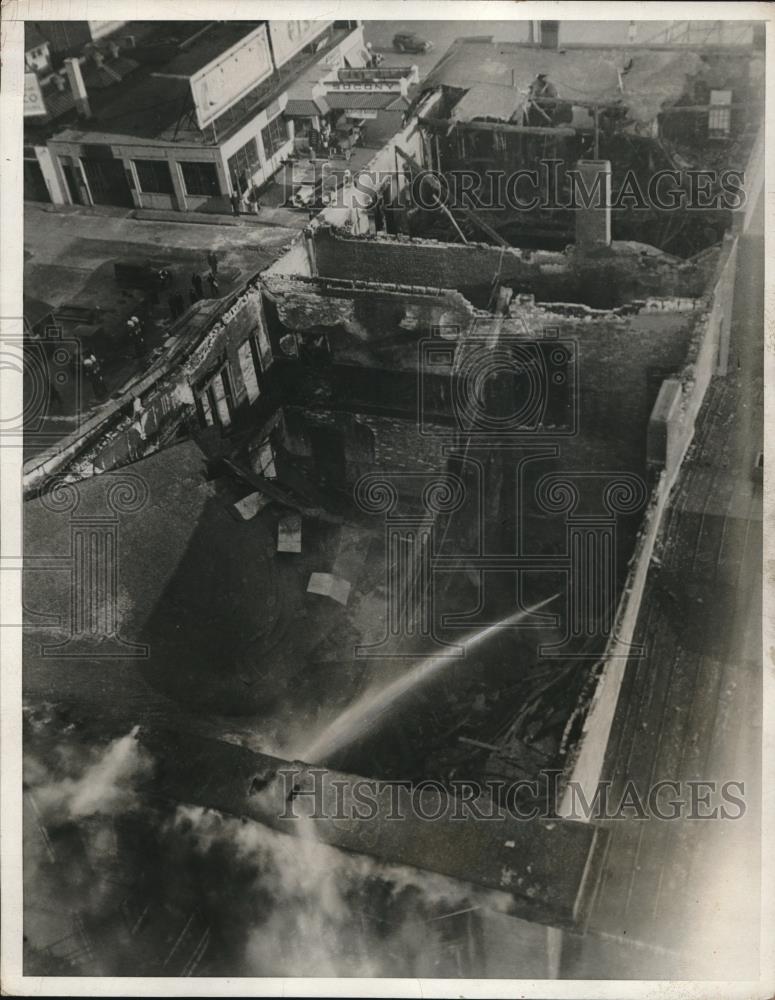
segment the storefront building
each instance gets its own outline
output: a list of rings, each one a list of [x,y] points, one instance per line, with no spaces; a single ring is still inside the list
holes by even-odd
[[[92,93],[84,86],[81,66],[76,59],[68,62],[68,77],[74,94],[86,111],[74,125],[52,135],[47,144],[62,200],[75,204],[118,205],[132,208],[206,212],[230,212],[235,193],[246,211],[259,189],[275,175],[294,148],[294,122],[286,113],[289,87],[326,59],[322,73],[332,60],[344,59],[344,53],[363,50],[362,29],[358,22],[315,21],[225,22],[209,26],[162,65],[141,68],[116,86]]]

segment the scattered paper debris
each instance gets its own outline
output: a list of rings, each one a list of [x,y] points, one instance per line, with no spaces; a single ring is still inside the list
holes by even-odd
[[[270,499],[260,492],[257,491],[250,494],[234,504],[234,508],[243,520],[249,520],[256,516],[259,512],[271,502]]]
[[[307,592],[329,597],[343,605],[347,605],[351,588],[350,582],[332,574],[316,572],[311,574],[307,588]]]
[[[302,519],[300,514],[296,513],[291,513],[282,517],[278,522],[277,551],[282,552],[300,553],[302,550]]]

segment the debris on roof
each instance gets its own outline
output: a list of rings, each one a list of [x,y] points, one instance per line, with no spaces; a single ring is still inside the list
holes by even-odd
[[[249,520],[253,518],[272,501],[260,491],[256,491],[249,494],[239,501],[232,505],[242,520]]]
[[[300,514],[296,513],[290,513],[283,516],[278,522],[277,551],[280,552],[301,553],[302,549],[302,519]]]
[[[600,46],[567,47],[559,49],[544,49],[521,43],[503,43],[479,39],[459,39],[426,78],[424,85],[425,91],[440,86],[472,90],[482,85],[494,88],[490,94],[511,89],[518,96],[515,105],[526,102],[530,86],[539,74],[544,73],[555,85],[559,100],[608,103],[621,101],[628,107],[630,117],[641,122],[653,122],[666,101],[674,100],[683,92],[686,78],[700,69],[703,57],[697,52],[689,50]],[[475,94],[472,101],[477,108],[480,103]]]
[[[523,102],[523,97],[515,88],[498,84],[491,84],[479,83],[472,87],[462,98],[454,108],[451,117],[452,119],[466,122],[476,119],[497,119],[509,122]]]
[[[345,607],[348,603],[351,587],[348,581],[325,572],[316,572],[311,574],[307,588],[307,592],[331,598]]]

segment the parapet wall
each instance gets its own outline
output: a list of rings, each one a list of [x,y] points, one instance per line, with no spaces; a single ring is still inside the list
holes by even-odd
[[[182,322],[176,332],[176,341],[148,372],[127,384],[120,396],[106,404],[75,433],[63,439],[55,446],[25,463],[24,476],[25,497],[43,488],[50,477],[60,475],[76,480],[126,465],[154,452],[169,441],[179,427],[195,415],[195,391],[222,366],[227,365],[234,408],[248,403],[248,391],[238,351],[248,338],[254,337],[264,370],[272,361],[266,332],[260,289],[252,278],[237,293],[219,302],[208,302],[204,309]]]
[[[611,248],[589,254],[570,249],[564,253],[539,250],[532,251],[479,243],[452,244],[403,236],[376,235],[354,236],[328,226],[316,226],[311,231],[312,274],[325,277],[424,285],[455,289],[472,298],[495,282],[530,292],[543,301],[586,302],[592,289],[606,308],[649,295],[699,297],[705,292],[714,255],[711,251],[685,262],[644,245],[625,242],[614,243]]]
[[[727,344],[731,320],[738,238],[729,234],[725,239],[705,311],[696,326],[689,346],[686,364],[676,379],[665,380],[653,409],[649,423],[648,457],[652,472],[657,477],[636,543],[625,585],[620,600],[613,629],[598,669],[590,681],[594,691],[588,705],[581,735],[566,765],[564,777],[578,784],[590,801],[601,777],[605,753],[626,666],[630,657],[648,572],[671,493],[694,435],[695,423],[712,377],[726,369],[720,366],[720,350]],[[560,814],[568,815],[572,807],[569,798],[561,803]]]

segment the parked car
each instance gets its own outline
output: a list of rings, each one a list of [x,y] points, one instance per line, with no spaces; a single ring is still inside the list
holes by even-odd
[[[396,34],[393,39],[393,46],[397,52],[422,53],[430,51],[433,47],[433,43],[425,39],[413,32],[402,32]]]

